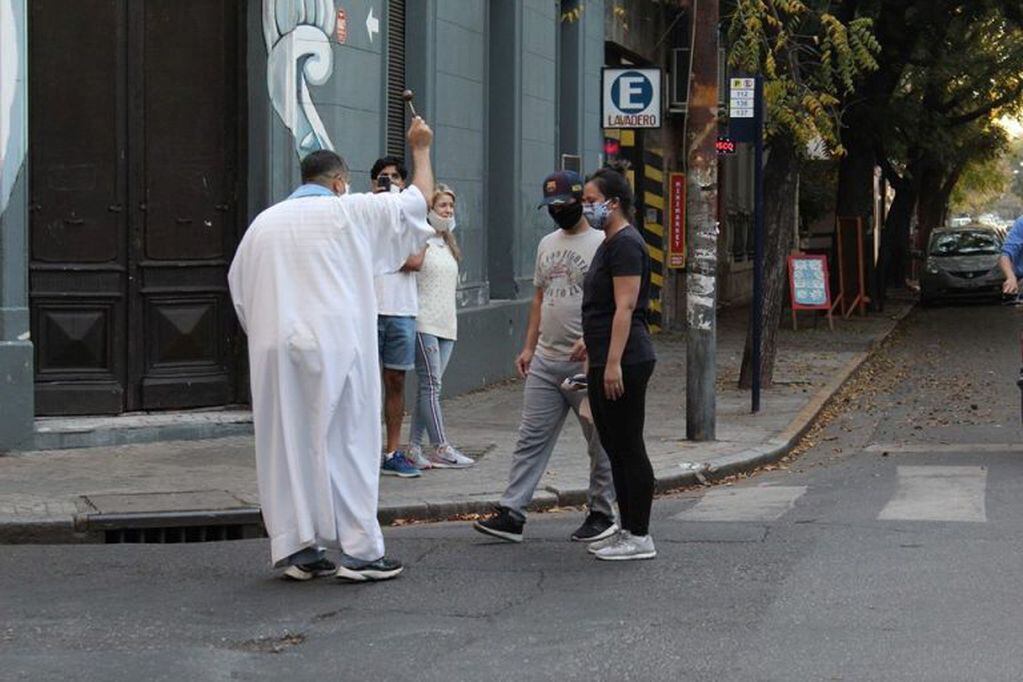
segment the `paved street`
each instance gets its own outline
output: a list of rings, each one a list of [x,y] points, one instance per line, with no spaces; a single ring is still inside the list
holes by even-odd
[[[744,466],[761,455],[786,450],[825,402],[910,308],[906,300],[893,301],[884,313],[838,321],[833,333],[822,320],[814,326],[807,315],[803,330],[780,332],[775,386],[763,395],[764,408],[757,416],[749,413],[749,393],[736,387],[749,316],[748,308],[727,309],[720,314],[718,343],[717,442],[710,444],[684,441],[685,335],[663,334],[657,337],[658,367],[647,396],[647,448],[659,483],[676,487],[684,477],[693,482],[692,469],[722,463]],[[149,443],[15,454],[0,457],[0,541],[81,541],[81,527],[74,523],[75,514],[197,511],[254,508],[258,503],[253,439],[250,435],[190,441],[161,440]],[[480,459],[473,468],[429,472],[415,481],[386,477],[381,480],[380,510],[385,519],[439,520],[457,513],[487,511],[502,497],[518,432],[522,400],[522,381],[511,381],[444,401],[445,426],[454,443]],[[586,446],[574,417],[568,419],[533,503],[542,508],[581,503],[588,489],[588,468],[577,464]],[[494,360],[512,363],[512,355]],[[105,420],[116,424],[121,417]]]
[[[389,551],[408,561],[407,575],[389,584],[350,586],[324,581],[292,585],[269,577],[263,540],[189,545],[5,547],[0,557],[0,674],[4,679],[187,680],[378,679],[382,680],[661,679],[731,680],[1018,679],[1023,675],[1023,591],[1019,587],[1023,528],[1023,443],[1020,437],[1017,341],[1023,310],[981,305],[917,310],[825,414],[826,425],[809,433],[803,454],[749,478],[657,499],[653,529],[660,557],[648,562],[602,565],[566,539],[581,517],[573,510],[532,516],[523,545],[496,544],[473,532],[466,522],[416,525],[387,530]]]

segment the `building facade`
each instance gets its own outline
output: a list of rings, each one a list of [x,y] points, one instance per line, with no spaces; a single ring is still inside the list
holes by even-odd
[[[104,0],[80,4],[48,0],[0,0],[2,40],[2,187],[0,221],[0,450],[28,444],[36,415],[111,414],[244,403],[248,399],[243,339],[229,303],[225,274],[239,237],[256,213],[289,194],[298,180],[299,159],[313,149],[335,148],[353,167],[352,190],[367,191],[373,160],[389,152],[404,156],[407,115],[399,94],[407,87],[415,91],[415,105],[436,131],[434,162],[438,178],[458,191],[458,236],[465,254],[459,291],[461,333],[448,384],[453,393],[508,377],[523,336],[537,242],[553,225],[537,207],[541,180],[568,155],[590,170],[601,165],[601,134],[595,114],[603,52],[603,2],[592,2],[581,22],[563,22],[559,3],[549,0]]]
[[[225,275],[238,239],[257,212],[288,195],[297,183],[300,158],[314,149],[336,149],[352,166],[352,191],[368,191],[368,169],[383,154],[404,155],[407,115],[401,92],[411,87],[416,108],[435,129],[435,170],[458,194],[456,234],[464,252],[459,290],[460,336],[445,386],[453,394],[509,377],[524,335],[537,243],[555,226],[537,206],[542,178],[559,166],[591,171],[613,156],[629,157],[640,203],[639,218],[656,263],[655,325],[673,324],[660,291],[677,297],[676,277],[664,268],[665,173],[680,168],[684,116],[668,117],[661,131],[603,130],[600,121],[602,66],[633,63],[666,64],[672,49],[686,40],[678,8],[643,0],[627,4],[633,26],[624,29],[619,4],[595,0],[95,0],[84,4],[49,0],[0,0],[0,450],[30,447],[36,415],[109,414],[243,404],[248,400],[244,341],[229,301]]]

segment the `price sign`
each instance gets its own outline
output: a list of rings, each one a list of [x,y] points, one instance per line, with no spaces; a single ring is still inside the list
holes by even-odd
[[[831,304],[827,260],[827,256],[821,255],[796,254],[788,257],[791,297],[793,310],[815,310],[819,309],[830,310]]]
[[[736,153],[737,146],[735,141],[726,137],[719,137],[716,142],[715,146],[716,150],[719,155],[731,155]]]

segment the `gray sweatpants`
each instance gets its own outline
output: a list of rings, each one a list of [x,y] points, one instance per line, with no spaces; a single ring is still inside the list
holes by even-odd
[[[615,499],[610,462],[600,443],[600,439],[588,410],[580,415],[580,407],[586,398],[586,391],[565,391],[561,383],[567,378],[582,372],[584,365],[580,362],[550,360],[537,354],[532,360],[525,384],[522,415],[517,446],[513,454],[509,484],[500,503],[524,520],[526,510],[545,471],[569,410],[576,414],[587,442],[590,461],[590,476],[588,496],[588,507],[591,512],[601,512],[614,519],[613,505]]]

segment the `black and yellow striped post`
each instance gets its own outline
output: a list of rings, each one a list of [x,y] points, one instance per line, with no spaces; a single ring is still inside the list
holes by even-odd
[[[661,149],[649,148],[643,150],[642,176],[639,185],[634,184],[643,206],[642,231],[648,245],[651,261],[651,278],[650,325],[652,331],[660,331],[663,325],[662,295],[665,277],[665,250],[664,246],[666,206],[663,159],[663,153]]]

